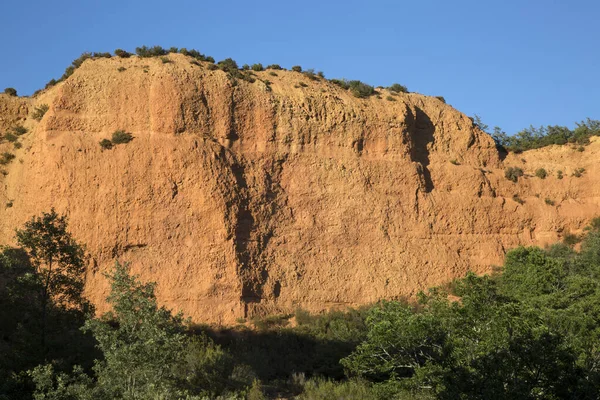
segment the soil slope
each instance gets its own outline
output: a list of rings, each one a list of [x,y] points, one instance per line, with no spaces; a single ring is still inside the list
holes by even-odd
[[[230,324],[240,317],[292,311],[298,307],[316,311],[414,295],[418,291],[463,275],[469,270],[484,274],[501,262],[506,250],[519,245],[543,245],[557,240],[563,233],[580,231],[593,216],[600,215],[599,142],[593,141],[582,153],[568,146],[542,148],[502,159],[490,137],[473,126],[471,119],[435,98],[412,93],[398,95],[388,102],[389,92],[380,88],[381,98],[359,99],[333,84],[290,71],[256,72],[256,83],[232,79],[221,70],[210,70],[207,63],[193,64],[191,58],[172,54],[166,64],[158,58],[100,59],[86,61],[70,78],[32,98],[15,98],[0,94],[0,133],[19,122],[29,129],[19,150],[5,142],[0,149],[17,155],[0,176],[0,243],[14,244],[14,230],[32,216],[53,208],[69,216],[71,231],[90,253],[86,292],[103,312],[108,288],[103,273],[118,260],[129,263],[144,280],[158,281],[158,300],[200,322]],[[120,129],[133,133],[134,141],[103,151],[98,142]],[[504,166],[520,166],[527,174],[516,184],[504,179]],[[39,123],[30,117],[35,107],[47,103],[50,109]],[[550,173],[544,181],[532,175],[541,166]],[[570,176],[578,168],[586,168],[581,178]],[[558,170],[565,172],[563,180],[555,177]]]

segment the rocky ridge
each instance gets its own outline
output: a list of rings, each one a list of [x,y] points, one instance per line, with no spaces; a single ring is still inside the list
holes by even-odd
[[[0,95],[0,133],[19,123],[30,130],[21,137],[22,149],[6,142],[0,150],[16,154],[0,179],[0,243],[13,244],[14,230],[32,216],[53,207],[69,216],[71,231],[90,253],[85,292],[102,312],[108,287],[102,273],[118,260],[129,263],[144,280],[157,281],[158,300],[200,322],[230,324],[241,317],[290,312],[299,307],[313,312],[414,295],[420,290],[464,275],[469,270],[484,274],[501,262],[506,250],[519,245],[543,245],[558,240],[564,233],[581,231],[590,218],[600,214],[597,163],[600,145],[595,137],[582,153],[568,146],[553,146],[504,157],[496,148],[491,137],[474,126],[470,118],[436,98],[413,93],[392,95],[386,89],[378,89],[381,95],[360,99],[334,84],[290,71],[256,71],[254,83],[231,77],[181,54],[170,54],[166,63],[159,58],[104,58],[86,61],[68,79],[30,99]],[[106,151],[97,143],[119,129],[133,133],[134,140]],[[519,166],[527,173],[516,184],[504,178],[505,166]],[[49,110],[39,122],[30,117],[34,108],[47,103]],[[536,168],[545,168],[550,176],[543,180],[533,176]],[[580,178],[571,175],[579,168],[586,169]],[[565,178],[555,177],[559,169]]]

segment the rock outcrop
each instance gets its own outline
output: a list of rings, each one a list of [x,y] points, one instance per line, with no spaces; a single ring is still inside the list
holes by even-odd
[[[596,140],[582,152],[555,146],[502,158],[490,137],[475,127],[468,117],[435,98],[413,93],[393,96],[380,88],[381,97],[357,98],[326,80],[314,81],[296,71],[256,72],[256,83],[233,79],[221,70],[209,70],[207,62],[197,65],[184,55],[170,55],[168,64],[158,58],[100,59],[86,61],[70,78],[30,99],[0,95],[0,131],[21,122],[30,132],[22,136],[23,148],[14,150],[9,142],[0,147],[17,155],[0,176],[0,219],[0,243],[13,244],[14,230],[32,216],[53,208],[68,215],[72,232],[90,254],[86,293],[104,311],[108,285],[102,274],[118,260],[131,263],[132,270],[144,280],[157,281],[159,301],[201,322],[229,324],[242,317],[292,311],[299,307],[314,311],[369,303],[384,298],[412,297],[417,291],[464,275],[469,270],[484,274],[500,263],[506,250],[521,244],[543,245],[557,240],[563,232],[581,230],[600,209],[597,161],[600,145]],[[120,129],[133,133],[134,140],[104,151],[98,142]],[[504,178],[504,167],[521,166],[528,175],[515,184]],[[30,117],[33,108],[46,103],[50,109],[39,123]],[[544,180],[532,176],[542,166],[550,175]],[[581,178],[570,176],[576,168],[586,168]],[[556,170],[563,170],[565,178],[556,179]]]

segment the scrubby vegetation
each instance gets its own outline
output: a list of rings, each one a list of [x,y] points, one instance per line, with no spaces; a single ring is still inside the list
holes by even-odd
[[[14,154],[7,152],[2,152],[4,153],[0,154],[0,165],[5,165],[9,164],[13,159],[14,161],[15,156]]]
[[[511,181],[516,183],[520,177],[522,177],[524,174],[522,169],[518,167],[507,167],[505,170],[505,178]]]
[[[117,130],[119,131],[115,131],[112,135],[112,140],[111,140],[113,144],[122,144],[130,142],[133,138],[132,134],[129,133],[122,130]]]
[[[357,80],[348,81],[349,91],[356,97],[361,98],[365,98],[375,94],[374,87]]]
[[[528,150],[540,148],[551,145],[562,145],[570,143],[578,144],[577,151],[584,151],[583,145],[589,144],[591,136],[600,136],[600,121],[588,118],[584,121],[577,123],[574,130],[564,126],[542,126],[538,128],[531,126],[511,136],[507,135],[500,127],[495,127],[491,134],[488,130],[489,127],[482,122],[480,117],[476,115],[473,119],[473,123],[481,129],[491,135],[497,146],[500,148],[517,153]]]
[[[129,58],[131,55],[132,54],[124,50],[120,49],[116,49],[114,52],[115,55],[121,58]]]
[[[113,310],[96,318],[83,296],[83,248],[69,235],[65,219],[53,211],[31,219],[17,234],[18,247],[0,250],[0,328],[4,356],[0,358],[0,397],[24,399],[257,399],[262,398],[337,399],[598,399],[600,392],[600,219],[594,219],[583,236],[564,235],[565,242],[545,249],[520,247],[507,253],[503,267],[491,276],[470,275],[419,295],[417,302],[385,301],[360,309],[313,315],[304,311],[254,320],[257,329],[241,327],[217,331],[191,325],[182,317],[157,304],[152,283],[143,283],[118,262],[107,276],[112,286],[108,300]],[[579,253],[570,247],[581,241]],[[294,317],[296,326],[287,323]]]
[[[17,96],[17,90],[9,87],[4,89],[4,93],[10,96]]]
[[[585,168],[578,168],[574,170],[572,174],[573,177],[577,177],[578,178],[582,176],[585,171]]]
[[[46,104],[41,104],[40,106],[35,108],[34,112],[32,114],[32,118],[38,121],[42,121],[41,120],[45,114],[49,109],[49,106]]]
[[[102,139],[99,143],[102,148],[106,150],[112,149],[115,145],[128,143],[133,140],[133,134],[121,130],[113,132],[111,140],[107,139]]]
[[[252,65],[245,64],[240,68],[233,59],[227,58],[214,65],[210,65],[206,68],[212,71],[220,69],[227,73],[235,87],[238,78],[253,84],[256,80],[249,71],[261,72],[266,69],[277,70],[283,69],[279,64],[270,64],[265,68],[260,62]],[[203,55],[198,50],[173,47],[166,49],[160,46],[142,46],[135,49],[135,54],[141,58],[159,57],[163,63],[170,63],[174,61],[166,57],[169,53],[177,53],[194,58],[194,64],[199,65],[198,61],[215,62],[213,57]],[[331,79],[330,82],[350,91],[355,97],[364,98],[377,94],[373,86],[367,84],[357,80]],[[106,57],[111,58],[111,53],[83,53],[79,58],[73,61],[72,65],[68,67],[62,77],[58,80],[52,79],[44,88],[51,87],[72,75],[76,69],[80,67],[85,60]],[[303,71],[301,66],[295,65],[290,69],[295,72],[302,73],[311,80],[325,79],[325,74],[321,71],[316,72],[313,68]],[[408,93],[406,86],[396,83],[388,87],[392,96],[397,96],[401,92]],[[131,53],[117,48],[114,52],[117,57],[124,58],[131,57]],[[119,72],[125,71],[125,67],[118,67]],[[271,71],[272,76],[278,75]],[[147,73],[147,68],[142,71]]]
[[[544,168],[540,168],[535,171],[535,176],[541,179],[545,179],[547,177],[547,173],[545,169]]]
[[[408,90],[406,86],[396,83],[393,84],[387,88],[389,90],[396,93],[408,93]]]

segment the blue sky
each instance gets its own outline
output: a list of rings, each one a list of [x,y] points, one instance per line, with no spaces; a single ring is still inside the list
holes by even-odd
[[[89,1],[85,0],[29,1],[4,0],[0,6],[0,35],[4,56],[0,66],[0,89],[13,86],[22,94],[29,95],[52,78],[58,78],[71,61],[85,51],[112,51],[116,48],[132,50],[141,45],[156,45],[194,48],[218,60],[232,56],[239,64],[259,62],[265,64],[278,63],[287,68],[297,64],[325,72],[326,77],[358,79],[374,85],[387,85],[398,82],[419,93],[444,96],[448,103],[469,115],[477,114],[490,126],[500,125],[509,134],[531,125],[572,125],[586,117],[600,119],[600,23],[600,2],[592,0],[449,1],[445,0],[399,1],[311,1],[191,1],[119,0]]]

